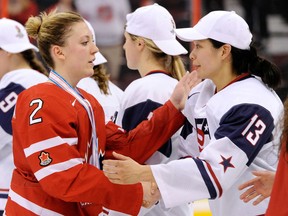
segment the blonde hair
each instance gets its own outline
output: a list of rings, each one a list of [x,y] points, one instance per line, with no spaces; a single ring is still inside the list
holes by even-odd
[[[109,93],[108,91],[109,89],[108,84],[109,86],[109,75],[107,75],[106,70],[106,68],[104,64],[102,64],[94,66],[94,75],[93,73],[92,77],[97,83],[100,89],[100,91],[106,95],[110,94]]]
[[[145,44],[147,47],[152,53],[156,59],[160,60],[163,64],[163,65],[167,72],[169,72],[173,78],[179,80],[183,77],[186,72],[184,64],[182,58],[179,56],[172,56],[165,53],[157,47],[155,43],[150,39],[149,39],[131,34],[129,33],[130,36],[133,41],[135,41],[140,38],[144,40]]]
[[[30,17],[27,21],[25,25],[28,35],[33,38],[36,39],[40,53],[44,61],[48,67],[54,68],[54,62],[52,58],[50,53],[50,49],[52,45],[64,46],[67,38],[72,26],[76,23],[80,22],[84,22],[84,20],[78,13],[74,12],[63,12],[57,13],[55,9],[47,14],[46,12],[42,12],[39,16]]]

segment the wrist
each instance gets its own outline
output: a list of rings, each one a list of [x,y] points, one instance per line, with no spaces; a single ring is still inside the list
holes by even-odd
[[[150,165],[141,165],[139,176],[140,179],[138,180],[143,181],[147,181],[152,182],[152,181],[154,182],[155,181],[151,170]]]

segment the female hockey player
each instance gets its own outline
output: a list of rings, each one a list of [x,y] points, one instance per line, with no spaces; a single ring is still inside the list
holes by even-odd
[[[5,210],[7,215],[92,215],[107,214],[110,209],[124,212],[133,215],[137,215],[142,205],[148,207],[154,204],[160,195],[150,182],[145,182],[129,185],[116,185],[111,183],[102,172],[101,167],[103,158],[111,156],[111,150],[116,150],[129,155],[137,161],[143,163],[164,143],[176,132],[183,123],[184,117],[180,111],[183,108],[189,92],[195,81],[194,74],[186,74],[176,87],[168,102],[154,112],[149,120],[143,122],[136,128],[128,133],[123,129],[110,121],[106,125],[103,109],[94,97],[83,90],[76,87],[81,79],[93,75],[94,59],[98,49],[94,42],[92,34],[84,20],[80,15],[74,12],[67,12],[57,13],[53,11],[48,14],[43,13],[38,16],[29,18],[26,24],[28,35],[36,39],[42,57],[51,70],[49,76],[49,81],[30,88],[22,92],[18,97],[16,106],[12,121],[13,137],[13,151],[15,167],[12,178],[7,204]]]
[[[187,152],[182,157],[191,157],[163,164],[146,166],[139,165],[129,158],[115,153],[113,154],[121,161],[104,161],[104,171],[111,181],[117,183],[130,183],[145,179],[153,179],[157,182],[164,204],[168,208],[200,199],[209,199],[210,206],[213,216],[219,216],[264,215],[268,205],[269,199],[264,200],[256,206],[251,203],[245,203],[239,199],[241,192],[237,189],[240,184],[252,178],[251,170],[275,170],[278,160],[275,145],[279,143],[280,133],[280,122],[282,118],[283,104],[273,89],[280,83],[280,72],[274,64],[258,56],[252,42],[252,36],[244,19],[232,11],[214,11],[206,15],[192,28],[177,29],[176,33],[180,39],[194,43],[190,56],[193,63],[193,68],[197,71],[198,77],[204,80],[191,91],[183,112],[189,121],[190,125],[185,125],[181,134],[183,136],[182,143]]]

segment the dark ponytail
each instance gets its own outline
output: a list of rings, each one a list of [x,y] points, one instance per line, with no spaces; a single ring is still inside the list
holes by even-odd
[[[231,52],[232,56],[232,65],[234,70],[236,71],[237,75],[239,75],[243,73],[248,72],[253,75],[255,75],[261,77],[262,81],[269,86],[269,87],[274,89],[280,84],[281,80],[281,74],[279,69],[276,65],[265,59],[258,56],[256,48],[255,48],[252,43],[250,46],[250,50],[243,50],[236,48],[232,46]],[[212,39],[209,39],[215,48],[219,48],[224,45],[224,43],[216,41]]]
[[[256,49],[254,46],[250,46],[250,55],[251,55],[249,67],[249,71],[253,74],[262,78],[262,81],[270,87],[274,89],[280,84],[281,80],[281,75],[280,70],[276,65],[265,59],[258,56],[257,53]]]
[[[22,52],[21,53],[23,57],[26,61],[27,62],[28,62],[31,68],[37,71],[46,75],[48,75],[48,73],[46,69],[42,63],[36,56],[35,52],[32,50],[30,49]]]

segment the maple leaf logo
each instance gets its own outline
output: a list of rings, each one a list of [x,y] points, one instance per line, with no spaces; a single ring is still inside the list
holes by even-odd
[[[52,161],[51,157],[50,159],[50,154],[47,152],[42,151],[38,157],[40,160],[40,164],[41,166],[45,166],[49,165]]]

